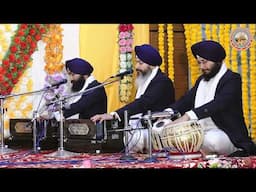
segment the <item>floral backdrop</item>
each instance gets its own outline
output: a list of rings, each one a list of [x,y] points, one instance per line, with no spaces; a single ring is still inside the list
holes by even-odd
[[[120,73],[125,71],[130,70],[133,68],[133,61],[132,57],[133,47],[133,35],[134,37],[133,30],[134,28],[132,24],[120,24],[119,27],[119,38],[118,42],[119,46],[119,71]],[[124,76],[120,83],[119,90],[119,100],[122,102],[127,103],[129,100],[131,96],[132,86],[132,76]]]
[[[56,73],[61,73],[63,66],[61,62],[62,58],[62,48],[63,50],[62,42],[61,29],[60,25],[50,24],[52,25],[46,24],[6,24],[4,25],[0,25],[1,40],[0,38],[1,52],[0,56],[3,63],[0,63],[0,94],[4,95],[24,93],[33,91],[33,85],[32,72],[31,70],[33,63],[32,55],[37,51],[38,42],[42,40],[46,44],[45,51],[45,72],[50,75],[54,75]],[[27,95],[23,95],[18,97],[12,97],[4,100],[4,106],[5,112],[4,121],[5,134],[9,128],[9,118],[31,118],[33,107],[33,100],[31,96]]]
[[[57,78],[63,78],[63,61],[62,28],[60,24],[0,24],[0,95],[6,95],[13,93],[20,93],[33,91],[33,84],[31,67],[33,66],[33,62],[32,55],[38,50],[38,42],[43,42],[45,45],[44,65],[44,70],[47,75],[45,82],[46,86],[50,84]],[[242,77],[243,99],[243,106],[246,124],[247,124],[252,137],[256,139],[256,57],[255,41],[256,33],[256,24],[184,24],[189,70],[190,85],[193,85],[200,72],[190,50],[190,46],[194,43],[203,39],[211,39],[219,41],[225,47],[227,54],[226,62],[229,68],[240,73]],[[133,68],[133,52],[134,26],[131,24],[120,24],[118,28],[119,61],[119,73]],[[167,55],[163,60],[162,70],[167,73],[170,78],[174,80],[173,52],[174,54],[173,39],[173,24],[158,24],[158,48],[161,55]],[[23,96],[6,99],[4,108],[8,109],[5,113],[5,128],[9,127],[9,118],[31,117],[33,106],[33,98],[24,95]],[[230,35],[234,29],[238,27],[248,29],[253,36],[253,40],[249,49],[243,50],[234,49],[230,44]],[[132,76],[125,76],[122,80],[119,87],[119,97],[120,101],[125,103],[130,100],[132,87]],[[56,90],[53,94],[58,94],[63,91],[60,87],[60,90]],[[46,100],[53,95],[45,95]],[[163,44],[166,39],[167,45]],[[167,54],[163,52],[167,49]]]
[[[173,24],[158,24],[158,48],[159,52],[163,59],[161,64],[160,69],[167,74],[168,74],[168,77],[174,81],[175,80],[174,75],[174,60],[173,56],[174,52],[173,41]],[[167,47],[167,54],[165,54],[165,47]],[[167,55],[167,62],[165,59],[165,55]],[[165,40],[167,40],[167,45],[165,45]],[[165,32],[166,30],[166,34]]]
[[[24,73],[28,66],[29,62],[31,62],[31,56],[35,51],[37,47],[37,42],[42,39],[42,37],[47,31],[48,25],[40,24],[22,24],[17,26],[17,30],[14,32],[14,36],[11,37],[11,40],[8,51],[7,49],[5,55],[3,58],[2,63],[0,67],[0,95],[6,95],[11,93],[13,88],[18,81],[20,76]]]

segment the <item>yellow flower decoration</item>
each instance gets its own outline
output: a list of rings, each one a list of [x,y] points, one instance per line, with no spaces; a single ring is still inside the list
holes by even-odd
[[[164,47],[165,37],[164,28],[165,24],[158,24],[158,49],[160,54],[162,58],[162,63],[160,67],[160,68],[164,73],[165,71],[165,62],[164,58],[165,52]]]
[[[173,55],[174,51],[173,40],[173,26],[172,24],[168,24],[167,27],[167,33],[168,49],[168,75],[170,79],[174,81],[174,62]]]
[[[45,51],[45,61],[46,65],[45,66],[45,70],[48,74],[52,74],[61,72],[63,69],[64,65],[62,61],[63,54],[62,35],[63,37],[62,32],[63,30],[60,24],[50,24],[49,29],[49,30],[46,37],[43,38],[43,40],[46,44]]]

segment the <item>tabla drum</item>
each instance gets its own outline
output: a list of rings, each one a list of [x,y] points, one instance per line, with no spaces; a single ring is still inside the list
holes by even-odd
[[[164,149],[164,147],[161,140],[161,133],[163,129],[165,126],[166,125],[172,121],[171,119],[162,119],[157,121],[153,124],[152,131],[152,146],[153,150],[158,151],[160,151]]]
[[[203,130],[200,124],[195,120],[189,120],[191,121],[181,122],[181,123],[165,125],[162,131],[161,132],[161,140],[163,147],[167,147],[174,148],[178,151],[176,152],[184,153],[188,153],[199,152],[201,146],[203,142]]]

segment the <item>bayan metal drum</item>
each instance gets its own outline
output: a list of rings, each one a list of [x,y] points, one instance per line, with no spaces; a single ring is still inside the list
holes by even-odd
[[[163,147],[167,147],[174,148],[178,151],[176,152],[185,153],[189,153],[198,152],[203,142],[203,136],[204,136],[202,127],[201,126],[198,122],[194,120],[189,120],[191,121],[181,122],[181,123],[165,125],[161,132],[161,140]]]
[[[166,125],[172,121],[171,119],[162,119],[157,121],[153,124],[152,131],[152,144],[153,150],[158,151],[163,150],[164,147],[161,140],[161,133],[165,125]]]

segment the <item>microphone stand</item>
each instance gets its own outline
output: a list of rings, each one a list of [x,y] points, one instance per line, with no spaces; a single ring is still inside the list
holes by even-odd
[[[60,145],[57,151],[46,155],[48,157],[56,157],[63,158],[75,156],[80,154],[81,153],[77,153],[64,150],[64,124],[63,109],[62,111],[63,107],[63,104],[65,100],[64,100],[60,97],[59,101],[60,103],[60,107],[59,111],[60,115],[60,138],[59,145]]]
[[[121,156],[120,160],[127,160],[125,161],[129,160],[127,161],[137,160],[136,158],[129,154],[128,141],[128,131],[124,131],[125,137],[124,135],[125,145],[125,154],[122,156]],[[129,129],[128,120],[128,113],[126,109],[124,112],[124,130],[125,130]]]
[[[37,127],[36,122],[37,124],[36,120],[39,116],[38,112],[37,110],[33,112],[33,119],[30,121],[33,122],[33,153],[38,153],[39,147],[38,145],[37,147],[37,129],[36,125]]]
[[[121,77],[116,79],[115,79],[111,81],[107,81],[108,79],[106,80],[102,83],[98,85],[93,87],[77,93],[73,93],[69,95],[64,96],[61,98],[59,98],[59,99],[48,104],[46,105],[51,105],[56,103],[63,102],[63,101],[71,98],[77,96],[82,95],[80,94],[85,95],[89,93],[89,92],[94,90],[98,88],[104,87],[106,85],[111,84],[120,80],[120,78],[122,79],[124,77]]]
[[[148,122],[148,141],[149,153],[149,157],[148,157],[143,161],[148,163],[153,162],[157,162],[158,160],[154,157],[152,155],[152,126],[153,128],[152,123],[152,115],[150,109],[148,112],[147,124]]]
[[[33,94],[43,92],[49,90],[50,90],[56,87],[57,86],[51,86],[53,87],[48,87],[35,91],[28,92],[24,93],[16,94],[11,94],[3,96],[0,96],[0,107],[1,113],[0,111],[1,117],[1,130],[0,135],[1,133],[1,139],[0,154],[4,154],[17,152],[15,151],[17,150],[9,149],[7,145],[4,144],[4,113],[5,115],[4,108],[4,100],[8,98],[25,95],[29,94]],[[36,125],[34,122],[33,131],[33,140],[34,152],[37,152],[36,139]],[[33,119],[31,120],[35,120],[36,114],[37,113],[33,114]]]
[[[7,97],[3,96],[0,96],[0,107],[1,113],[0,111],[1,115],[1,143],[0,154],[4,154],[17,152],[15,151],[17,150],[9,149],[7,145],[5,145],[4,140],[4,117],[5,113],[4,104],[4,99]]]
[[[88,94],[89,92],[101,87],[103,87],[106,85],[111,84],[117,81],[119,81],[119,78],[115,79],[110,81],[106,80],[102,83],[99,85],[85,90],[81,92],[75,93],[65,96],[60,97],[59,99],[48,104],[51,105],[56,103],[60,103],[60,111],[59,109],[60,117],[60,146],[57,151],[46,155],[48,157],[66,157],[75,156],[81,153],[77,153],[64,150],[64,144],[63,146],[64,141],[63,136],[64,138],[63,129],[64,120],[63,113],[63,104],[66,100],[71,98],[75,96]]]

